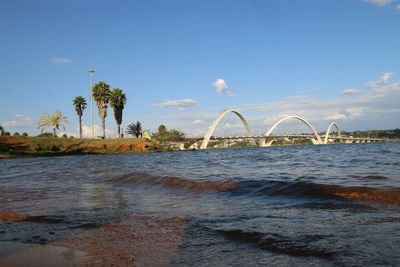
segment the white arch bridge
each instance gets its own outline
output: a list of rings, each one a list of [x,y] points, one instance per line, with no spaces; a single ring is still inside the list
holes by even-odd
[[[243,115],[237,109],[227,109],[220,113],[209,127],[204,137],[200,146],[200,149],[206,149],[211,139],[214,140],[237,139],[249,140],[255,146],[257,145],[256,140],[260,140],[259,145],[262,147],[267,147],[271,146],[273,142],[281,138],[305,138],[310,139],[312,143],[317,145],[322,144],[328,144],[329,140],[338,140],[347,143],[372,142],[383,141],[383,139],[369,138],[357,138],[342,136],[340,128],[336,122],[332,122],[328,127],[324,135],[321,137],[313,126],[305,119],[299,116],[293,115],[284,117],[275,123],[264,135],[254,136],[249,124]],[[229,113],[232,113],[239,117],[247,132],[247,136],[223,137],[213,137],[213,133],[222,119]],[[272,132],[283,122],[287,120],[292,120],[292,119],[300,121],[308,127],[311,131],[311,135],[272,135]],[[336,128],[337,135],[333,136],[331,133],[332,126]]]

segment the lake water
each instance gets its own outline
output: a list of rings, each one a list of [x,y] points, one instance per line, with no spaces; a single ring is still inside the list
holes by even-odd
[[[400,143],[373,143],[365,144],[304,146],[211,150],[165,153],[73,156],[43,158],[0,160],[0,212],[10,212],[24,215],[26,220],[11,222],[0,221],[0,241],[4,244],[51,244],[89,233],[121,221],[134,220],[136,215],[166,218],[183,218],[179,222],[183,227],[177,238],[178,242],[167,262],[172,266],[255,266],[259,265],[276,266],[288,265],[307,266],[353,266],[400,265]],[[15,251],[4,245],[0,249],[0,258]],[[129,235],[129,230],[125,230],[124,236]]]

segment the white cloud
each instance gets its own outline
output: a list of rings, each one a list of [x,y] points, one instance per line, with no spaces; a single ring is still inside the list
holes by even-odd
[[[184,108],[194,106],[196,105],[196,101],[188,98],[185,99],[169,100],[168,100],[163,103],[159,104],[156,104],[161,108]]]
[[[383,83],[386,84],[388,83],[390,79],[393,74],[393,73],[386,72],[380,77],[382,78],[380,78]]]
[[[193,119],[193,124],[202,124],[205,122],[203,120],[199,119],[195,119],[194,121]]]
[[[218,94],[222,94],[226,91],[228,87],[225,81],[223,80],[225,79],[217,79],[213,84],[214,88],[215,87]]]
[[[385,72],[377,81],[373,81],[369,82],[366,84],[368,88],[373,89],[381,87],[389,82],[390,79],[393,73]]]
[[[395,11],[400,12],[400,7],[399,0],[363,0],[363,2],[374,5],[378,7],[388,7],[395,10]]]
[[[35,126],[35,121],[33,118],[20,114],[16,114],[16,115],[3,123],[3,127],[14,128],[30,128],[34,126]]]
[[[323,119],[327,121],[331,121],[338,120],[346,119],[346,115],[345,114],[337,113],[335,114],[329,115],[324,117]]]
[[[220,78],[216,80],[212,85],[216,90],[218,94],[223,95],[229,96],[232,97],[237,95],[232,92],[233,91],[228,90],[228,86],[225,81],[224,79]]]
[[[363,91],[361,90],[350,88],[348,88],[344,90],[343,89],[342,94],[349,95],[355,95],[363,93]]]
[[[222,129],[226,130],[229,129],[244,129],[243,124],[241,122],[231,123],[227,122],[222,125]]]
[[[72,59],[61,57],[52,57],[54,58],[50,58],[51,63],[56,64],[63,65],[75,63],[74,62]]]
[[[361,107],[354,107],[346,109],[346,113],[347,111],[349,114],[348,118],[351,119],[355,119],[361,117],[365,114],[365,108]]]
[[[389,89],[395,91],[396,90],[400,90],[400,82],[396,82],[398,83],[394,83],[389,86]]]
[[[91,126],[87,125],[82,125],[82,136],[85,138],[92,138],[92,130]],[[95,137],[99,136],[103,136],[103,132],[102,127],[101,127],[98,125],[94,125],[94,133]],[[107,128],[106,129],[106,137],[116,137],[117,135],[115,132]],[[68,134],[66,135],[72,135],[76,137],[78,136],[79,132],[79,127],[77,130],[77,134],[66,133]]]
[[[394,0],[363,0],[364,2],[378,6],[382,7],[390,5],[393,1]]]
[[[377,81],[373,81],[366,83],[366,86],[371,89],[377,92],[381,92],[382,93],[392,91],[400,90],[400,82],[389,84],[389,82],[393,74],[394,73],[389,72],[385,72]]]

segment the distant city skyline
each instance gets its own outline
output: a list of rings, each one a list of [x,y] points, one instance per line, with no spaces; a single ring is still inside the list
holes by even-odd
[[[225,108],[236,108],[244,114],[256,133],[263,133],[280,118],[286,115],[298,115],[306,118],[320,131],[324,131],[331,121],[336,121],[345,131],[396,128],[400,127],[400,14],[400,0],[349,0],[327,1],[314,0],[302,1],[285,0],[201,1],[58,1],[42,0],[38,1],[7,0],[0,2],[0,33],[3,37],[0,51],[1,95],[0,124],[8,131],[38,135],[37,122],[41,115],[59,110],[68,118],[65,134],[78,136],[78,118],[72,104],[73,97],[83,95],[89,104],[83,115],[83,132],[87,137],[91,137],[90,110],[90,85],[89,66],[94,68],[94,82],[105,81],[113,88],[121,88],[126,94],[128,100],[124,110],[123,129],[132,122],[141,121],[145,129],[156,130],[159,124],[164,124],[169,128],[176,128],[191,136],[202,136],[216,116]],[[109,108],[106,123],[108,137],[117,137],[113,111]],[[95,106],[96,135],[100,135],[100,120]],[[233,119],[225,128],[243,127],[238,120]]]

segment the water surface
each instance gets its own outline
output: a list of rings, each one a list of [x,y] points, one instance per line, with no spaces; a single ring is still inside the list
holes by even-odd
[[[110,155],[71,156],[47,158],[0,160],[0,213],[10,212],[25,215],[25,220],[11,222],[0,221],[0,241],[24,244],[49,244],[89,233],[94,229],[126,220],[142,220],[138,216],[168,217],[179,218],[184,230],[179,232],[179,244],[168,263],[172,266],[207,266],[306,265],[310,266],[333,265],[355,266],[362,265],[400,265],[400,144],[395,142],[366,144],[306,146],[211,150],[188,152]],[[9,254],[10,250],[0,246],[0,256]]]

